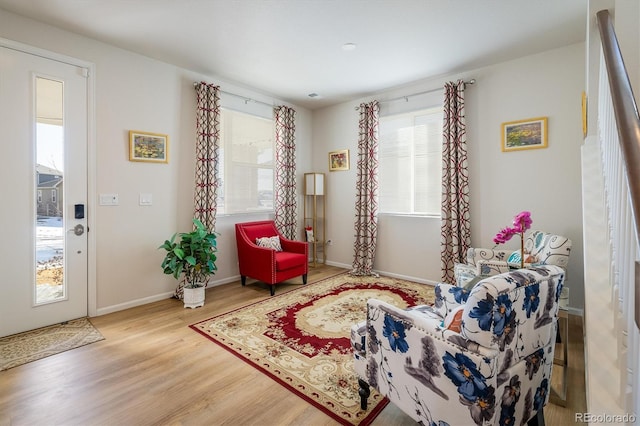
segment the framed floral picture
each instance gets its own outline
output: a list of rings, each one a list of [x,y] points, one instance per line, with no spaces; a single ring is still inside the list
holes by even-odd
[[[349,152],[348,148],[343,150],[333,151],[329,153],[329,170],[332,171],[349,170]]]
[[[544,148],[548,147],[547,136],[547,117],[539,117],[528,119],[502,123],[502,151],[504,152],[529,149]]]
[[[143,162],[168,163],[168,146],[169,142],[168,135],[162,134],[144,132],[131,130],[133,131],[129,131],[129,160]]]

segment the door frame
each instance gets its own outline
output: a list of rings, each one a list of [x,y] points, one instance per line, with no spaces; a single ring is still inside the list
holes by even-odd
[[[87,198],[87,310],[89,317],[97,316],[97,279],[96,272],[97,268],[96,251],[96,211],[95,207],[96,193],[96,141],[95,96],[95,64],[72,57],[0,37],[0,46],[32,55],[78,67],[88,70],[87,82]]]

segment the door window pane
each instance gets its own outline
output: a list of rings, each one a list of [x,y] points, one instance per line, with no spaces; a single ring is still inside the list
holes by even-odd
[[[63,82],[37,76],[36,81],[36,163],[35,167],[37,191],[35,235],[36,269],[35,296],[36,304],[48,303],[64,299],[66,294],[64,276],[64,210],[63,205],[64,157],[63,98]]]

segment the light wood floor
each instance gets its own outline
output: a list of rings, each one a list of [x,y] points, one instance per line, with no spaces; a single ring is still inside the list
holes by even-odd
[[[238,358],[187,327],[193,323],[269,297],[267,286],[249,280],[245,288],[238,282],[207,289],[206,306],[192,310],[183,308],[181,300],[169,299],[91,319],[106,340],[5,371],[0,372],[0,425],[277,425],[333,425],[338,424],[325,414]],[[573,425],[575,412],[585,412],[583,340],[581,317],[571,317],[570,321],[568,406],[564,408],[549,404],[545,409],[546,425]],[[374,425],[415,425],[408,416],[389,404],[375,420]],[[343,269],[327,266],[310,269],[309,278],[311,282],[340,273]],[[302,280],[296,279],[275,288],[278,293],[299,287]]]

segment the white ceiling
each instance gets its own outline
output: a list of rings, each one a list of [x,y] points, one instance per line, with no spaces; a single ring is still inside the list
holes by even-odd
[[[585,36],[587,2],[583,0],[0,0],[0,8],[38,20],[191,70],[253,88],[286,101],[313,109],[366,96],[381,90],[440,75],[449,75],[583,41]],[[356,43],[356,50],[345,51],[341,48],[344,43]],[[309,97],[310,92],[320,94],[315,100]]]

